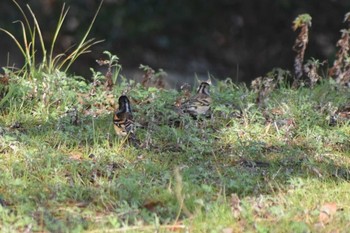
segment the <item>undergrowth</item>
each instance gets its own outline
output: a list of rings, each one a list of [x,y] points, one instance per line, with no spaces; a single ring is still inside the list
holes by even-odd
[[[16,93],[3,104],[1,111],[0,165],[1,223],[2,230],[65,231],[125,229],[168,231],[170,226],[183,230],[200,231],[230,229],[237,231],[273,231],[277,225],[282,229],[315,229],[318,225],[319,206],[326,202],[335,201],[341,206],[343,211],[335,216],[333,221],[345,227],[348,214],[347,206],[350,201],[347,192],[349,175],[350,127],[348,122],[330,126],[330,109],[343,106],[349,99],[349,91],[343,88],[335,92],[336,84],[326,81],[311,90],[307,88],[291,89],[287,87],[273,90],[264,109],[255,104],[256,93],[247,89],[243,84],[238,86],[227,81],[217,81],[210,90],[214,101],[212,108],[213,115],[211,119],[194,120],[186,115],[179,117],[173,110],[175,100],[182,97],[182,92],[143,86],[130,80],[121,78],[111,91],[95,82],[87,83],[78,77],[68,77],[59,72],[47,77],[51,91],[41,84],[33,94],[33,85],[18,77],[11,85],[16,85]],[[114,97],[126,91],[131,98],[137,127],[136,134],[140,145],[132,146],[114,134],[112,120]],[[237,195],[240,201],[238,213],[233,212],[231,195]],[[104,75],[95,72],[94,79],[105,80]],[[332,196],[335,185],[339,191],[338,196]],[[173,125],[177,116],[181,124]]]
[[[212,117],[195,120],[189,116],[178,112],[176,106],[193,94],[190,88],[178,90],[164,88],[167,76],[163,70],[155,71],[146,65],[139,66],[145,73],[143,82],[139,83],[119,75],[120,67],[117,56],[105,51],[107,59],[96,61],[103,66],[107,66],[107,74],[92,70],[92,80],[88,84],[83,77],[71,76],[54,65],[55,58],[45,65],[52,68],[46,69],[29,65],[32,60],[30,45],[23,53],[27,63],[20,73],[5,67],[0,79],[0,228],[4,232],[78,232],[82,231],[95,232],[141,231],[146,232],[283,232],[346,231],[349,227],[350,206],[349,186],[350,128],[348,115],[350,92],[341,82],[315,75],[320,64],[317,60],[311,60],[303,67],[304,55],[307,41],[303,41],[302,50],[297,51],[297,82],[292,89],[289,82],[291,72],[280,69],[275,69],[254,81],[251,90],[242,84],[235,84],[229,79],[222,81],[212,80],[211,95],[213,102],[211,107]],[[117,137],[114,131],[112,119],[117,97],[126,93],[131,101],[136,128],[136,144],[129,144],[126,139]],[[303,84],[303,74],[312,79],[309,86]],[[67,13],[63,9],[57,33]],[[304,29],[297,42],[301,42],[308,30]],[[300,21],[305,27],[311,24]],[[34,29],[40,31],[36,22]]]

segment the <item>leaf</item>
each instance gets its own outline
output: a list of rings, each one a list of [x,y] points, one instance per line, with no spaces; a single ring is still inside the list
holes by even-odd
[[[222,229],[222,233],[234,233],[234,230],[233,229],[228,227],[229,228],[226,228]]]
[[[143,205],[143,207],[150,211],[155,211],[156,207],[161,206],[162,206],[162,202],[158,200],[146,200]]]
[[[346,21],[350,22],[350,12],[348,12],[347,14],[346,12],[343,22],[348,22]]]
[[[328,224],[331,220],[332,218],[335,214],[337,210],[337,204],[333,202],[331,203],[326,203],[321,207],[319,217],[319,222],[323,224]]]
[[[306,24],[309,28],[311,25],[312,17],[308,14],[302,14],[298,16],[293,22],[293,29],[294,31],[301,27],[305,26]]]
[[[82,156],[84,156],[79,152],[72,152],[69,154],[69,158],[73,160],[80,161],[82,160]]]
[[[234,193],[234,194],[231,195],[231,210],[234,217],[234,218],[238,218],[239,217],[242,210],[241,204],[241,200],[239,199],[238,195]]]

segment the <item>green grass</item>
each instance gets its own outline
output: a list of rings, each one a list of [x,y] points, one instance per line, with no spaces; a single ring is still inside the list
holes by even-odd
[[[54,53],[56,42],[59,37],[62,26],[69,11],[63,3],[63,5],[55,29],[52,33],[54,35],[50,41],[50,46],[45,43],[43,34],[35,13],[32,11],[31,7],[26,3],[26,10],[18,4],[16,0],[12,0],[19,13],[22,15],[22,19],[14,22],[19,24],[22,38],[18,38],[11,32],[4,28],[0,28],[0,32],[2,32],[12,39],[21,53],[23,57],[25,64],[21,71],[23,75],[30,79],[34,78],[42,81],[41,78],[43,73],[52,74],[57,71],[64,70],[66,73],[70,67],[82,54],[89,53],[92,46],[101,42],[94,39],[88,39],[89,34],[95,21],[103,2],[102,0],[90,24],[77,46],[74,45],[66,51],[55,56]]]
[[[255,103],[256,94],[244,87],[221,81],[216,82],[212,87],[213,105],[213,118],[196,121],[187,116],[177,117],[171,106],[182,94],[174,90],[145,89],[139,84],[124,79],[111,91],[106,91],[103,85],[95,86],[84,82],[78,77],[68,77],[62,72],[44,76],[45,83],[35,83],[12,74],[10,86],[17,87],[1,106],[0,123],[0,193],[0,227],[1,231],[99,232],[124,230],[153,232],[158,229],[161,233],[176,229],[181,232],[220,232],[224,229],[234,232],[330,232],[338,229],[342,232],[349,228],[350,204],[349,186],[350,136],[349,121],[334,127],[329,126],[329,112],[332,107],[338,107],[349,103],[349,90],[336,89],[333,83],[324,82],[313,89],[301,88],[297,90],[282,87],[272,92],[264,109],[259,109]],[[139,123],[136,136],[141,145],[137,147],[127,145],[123,139],[117,137],[113,132],[111,100],[116,99],[125,89],[130,89],[128,94],[132,100],[135,120]],[[337,203],[337,211],[326,225],[319,224],[320,210],[324,203]],[[237,194],[240,200],[238,211],[231,212],[232,194]],[[71,114],[77,108],[79,122],[73,122]],[[171,123],[176,117],[181,122],[180,127],[174,127]],[[242,109],[242,117],[238,118],[235,105]],[[96,72],[94,78],[104,81],[103,75]]]
[[[98,62],[108,68],[106,75],[92,70],[92,83],[87,83],[83,77],[69,76],[65,72],[77,58],[99,41],[86,40],[97,13],[76,49],[54,56],[53,52],[56,40],[68,11],[63,7],[50,47],[44,44],[39,24],[31,8],[26,6],[30,16],[13,0],[24,18],[20,22],[23,39],[15,38],[6,28],[0,30],[12,38],[22,53],[26,65],[18,72],[4,68],[5,74],[0,77],[9,80],[0,84],[0,232],[139,232],[170,232],[317,232],[346,231],[349,227],[349,187],[350,128],[349,121],[344,121],[334,127],[329,125],[330,114],[338,108],[349,104],[350,93],[330,80],[325,80],[314,88],[291,89],[285,84],[271,92],[260,108],[256,103],[257,94],[242,85],[235,85],[229,80],[215,82],[211,89],[213,101],[211,119],[201,119],[197,121],[186,115],[179,116],[174,110],[173,104],[185,95],[179,91],[144,87],[119,75],[118,57],[108,52],[103,52],[109,58]],[[136,135],[138,145],[132,146],[114,134],[112,121],[113,109],[117,97],[125,92],[130,96],[137,126]],[[325,204],[336,205],[337,211],[320,220]],[[153,75],[158,83],[165,77],[163,69]],[[147,66],[140,66],[144,71],[151,75],[152,69]],[[42,53],[43,61],[38,60],[36,45]],[[287,78],[287,71],[274,78]],[[113,87],[103,85],[112,81],[117,84]]]

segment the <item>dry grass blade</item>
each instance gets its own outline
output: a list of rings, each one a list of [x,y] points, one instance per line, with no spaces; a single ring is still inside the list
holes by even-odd
[[[140,232],[149,231],[158,232],[159,230],[172,231],[174,232],[179,231],[184,232],[182,231],[188,232],[186,231],[187,227],[185,225],[177,224],[173,224],[175,225],[170,225],[152,226],[135,226],[125,227],[117,229],[113,229],[107,230],[109,229],[104,229],[103,232],[136,232],[134,231]],[[100,230],[92,230],[94,231],[89,231],[90,233],[101,232]]]

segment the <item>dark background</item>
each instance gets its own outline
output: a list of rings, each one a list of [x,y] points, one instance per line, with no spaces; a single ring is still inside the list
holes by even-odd
[[[275,67],[292,69],[294,56],[292,47],[297,34],[291,28],[292,22],[298,14],[309,13],[312,17],[312,27],[310,31],[310,39],[306,54],[306,58],[314,57],[320,60],[328,59],[331,63],[336,52],[336,43],[340,36],[340,30],[348,26],[343,23],[344,16],[350,9],[350,0],[310,0],[306,1],[284,0],[213,0],[105,0],[90,36],[99,39],[105,39],[105,42],[94,47],[92,53],[80,57],[70,71],[87,78],[91,77],[90,67],[98,67],[95,60],[103,57],[102,51],[107,50],[118,56],[128,78],[139,75],[133,72],[142,64],[148,65],[156,69],[162,68],[169,73],[169,78],[178,83],[185,79],[193,79],[194,75],[205,76],[209,72],[218,79],[229,77],[236,81],[248,81],[266,73]],[[19,1],[23,6],[25,2],[31,6],[37,17],[47,40],[51,40],[63,2],[70,6],[70,10],[60,37],[56,52],[62,52],[74,43],[77,43],[86,31],[99,4],[98,0],[33,0],[31,1]],[[11,22],[22,18],[20,13],[11,0],[5,0],[0,2],[0,26],[20,36],[20,26]],[[2,32],[0,38],[0,66],[16,64],[20,67],[22,59],[14,43]]]

